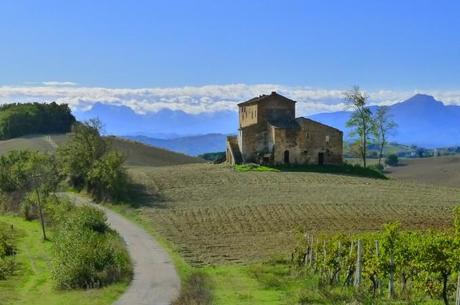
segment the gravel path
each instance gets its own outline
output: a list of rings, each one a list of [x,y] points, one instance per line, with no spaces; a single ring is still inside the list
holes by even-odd
[[[178,294],[180,289],[180,280],[171,259],[167,253],[146,231],[119,214],[114,212],[107,208],[92,203],[87,199],[74,194],[65,194],[77,204],[90,204],[103,210],[107,214],[108,221],[112,228],[118,232],[126,242],[129,253],[134,265],[134,277],[128,289],[113,305],[169,305],[175,298]]]

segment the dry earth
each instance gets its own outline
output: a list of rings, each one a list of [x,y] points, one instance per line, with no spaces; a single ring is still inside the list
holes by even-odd
[[[221,165],[198,164],[164,167],[131,167],[130,172],[136,181],[144,185],[154,196],[146,203],[151,207],[144,207],[141,212],[154,228],[174,244],[186,259],[194,265],[234,262],[247,262],[267,258],[273,255],[288,253],[292,249],[295,234],[298,230],[321,231],[358,231],[379,229],[385,223],[398,220],[407,228],[420,228],[443,227],[450,225],[452,208],[460,202],[460,189],[436,186],[423,185],[395,180],[380,180],[328,174],[283,172],[237,172],[230,168]]]

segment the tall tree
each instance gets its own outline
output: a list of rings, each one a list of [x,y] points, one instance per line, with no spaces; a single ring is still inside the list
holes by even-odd
[[[347,123],[347,127],[352,129],[351,136],[358,136],[359,140],[358,151],[364,167],[367,167],[367,146],[369,142],[373,127],[373,121],[372,114],[370,110],[367,105],[368,97],[364,92],[363,93],[357,85],[349,91],[345,93],[345,99],[349,105],[353,108],[353,112],[350,119]]]
[[[394,121],[389,111],[389,106],[383,106],[378,108],[373,117],[373,131],[374,139],[379,148],[378,161],[379,166],[381,166],[381,161],[383,157],[383,151],[387,143],[389,134],[396,129],[398,125]]]

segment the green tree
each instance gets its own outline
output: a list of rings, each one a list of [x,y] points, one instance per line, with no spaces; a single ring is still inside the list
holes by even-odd
[[[378,159],[378,163],[381,167],[381,161],[383,157],[383,151],[387,143],[388,139],[388,135],[397,128],[397,125],[392,118],[389,112],[389,106],[382,106],[378,108],[373,117],[373,131],[374,139],[379,148]]]
[[[362,161],[364,167],[367,167],[367,148],[370,138],[372,132],[373,124],[372,114],[370,110],[367,105],[368,97],[365,93],[361,91],[359,87],[355,86],[354,88],[349,91],[345,93],[345,99],[349,105],[353,108],[353,112],[350,118],[347,123],[347,127],[351,128],[351,135],[359,137],[359,154]]]
[[[80,189],[86,186],[86,179],[90,170],[95,162],[103,157],[107,153],[109,146],[106,140],[100,135],[101,127],[100,121],[96,120],[92,120],[82,123],[78,123],[74,125],[72,132],[71,140],[58,148],[57,153],[62,172],[68,177],[72,186]]]
[[[16,198],[22,205],[25,217],[31,219],[30,212],[31,208],[37,208],[42,228],[43,239],[46,239],[45,221],[43,205],[50,193],[54,192],[60,181],[60,176],[57,169],[54,157],[43,153],[30,151],[14,151],[0,157],[0,190]]]
[[[78,189],[84,188],[98,201],[110,199],[118,199],[125,193],[127,182],[127,177],[124,166],[125,159],[122,154],[112,149],[109,140],[101,136],[101,123],[97,120],[91,120],[87,122],[77,124],[73,129],[73,134],[71,139],[66,145],[59,147],[57,153],[60,167],[72,186]]]
[[[395,154],[391,154],[386,158],[385,163],[386,164],[390,166],[394,166],[398,165],[399,161],[399,159],[397,155]]]
[[[109,151],[100,159],[94,162],[93,166],[88,173],[87,180],[88,188],[95,199],[99,201],[113,199],[119,199],[126,192],[127,175],[123,166],[125,158],[122,154],[116,151]]]

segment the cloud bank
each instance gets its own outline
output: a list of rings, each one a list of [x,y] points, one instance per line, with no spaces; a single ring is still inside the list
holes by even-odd
[[[160,88],[141,88],[137,89],[123,88],[84,87],[72,82],[65,82],[49,81],[33,86],[0,86],[0,104],[18,102],[55,102],[69,104],[72,109],[82,111],[89,110],[96,103],[101,103],[119,106],[128,106],[136,112],[142,114],[158,111],[164,109],[179,110],[192,114],[197,114],[206,112],[235,111],[238,103],[262,94],[268,94],[273,90],[298,102],[297,107],[299,115],[309,115],[322,112],[330,112],[348,109],[343,100],[343,90],[288,86],[272,84],[259,84],[253,85],[239,84]],[[431,95],[447,104],[453,104],[460,105],[460,90],[439,91],[441,90],[408,91],[379,90],[368,92],[371,104],[382,105],[387,105],[402,101],[417,93],[423,93]]]

